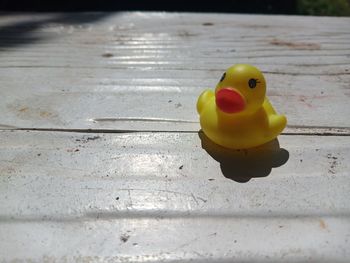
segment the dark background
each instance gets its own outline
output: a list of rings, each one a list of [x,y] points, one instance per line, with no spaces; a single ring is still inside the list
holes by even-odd
[[[116,0],[84,1],[80,0],[64,1],[59,1],[55,2],[48,0],[44,1],[40,0],[16,1],[12,0],[0,0],[0,2],[3,8],[9,10],[24,11],[28,10],[41,11],[87,11],[94,10],[98,11],[127,10],[140,10],[173,11],[188,11],[211,12],[219,12],[260,13],[293,13],[296,9],[296,1],[292,0],[281,1],[279,0],[252,0],[242,1],[204,0],[200,1],[178,0],[174,1],[164,0],[132,0],[126,1]]]
[[[69,12],[92,11],[120,11],[129,10],[152,11],[172,11],[203,12],[238,13],[288,14],[319,15],[324,15],[347,16],[350,14],[350,0],[248,0],[244,1],[232,0],[201,0],[203,1],[179,0],[175,1],[171,0],[131,0],[127,1],[117,0],[99,0],[91,1],[73,0],[69,1],[31,0],[0,0],[0,11],[17,11],[58,12],[62,11]]]

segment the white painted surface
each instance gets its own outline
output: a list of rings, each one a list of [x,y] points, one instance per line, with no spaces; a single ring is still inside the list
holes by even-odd
[[[0,23],[0,261],[69,262],[285,262],[347,262],[350,257],[349,241],[350,233],[350,173],[349,87],[350,79],[349,18],[148,13],[80,14],[1,15]],[[233,63],[253,63],[263,70],[268,82],[268,96],[278,111],[287,115],[290,125],[279,139],[280,149],[276,141],[256,151],[228,151],[217,147],[198,134],[199,127],[195,107],[197,96],[204,88],[214,87],[224,69]]]
[[[203,149],[198,134],[150,133],[116,134],[92,134],[49,132],[2,131],[0,135],[2,143],[0,154],[1,174],[0,192],[1,220],[0,237],[1,257],[6,260],[29,259],[40,261],[47,257],[51,261],[67,258],[68,261],[81,259],[94,261],[112,259],[116,262],[160,261],[229,262],[233,260],[256,262],[272,260],[289,261],[344,262],[350,255],[348,239],[350,235],[349,176],[349,136],[328,137],[320,136],[280,136],[281,149],[274,147],[266,148],[258,156],[265,161],[259,164],[252,151],[224,152],[204,140],[205,147],[212,156]],[[248,183],[236,182],[243,174],[253,173],[257,176],[266,175],[271,168],[272,172],[265,177],[252,178]],[[226,169],[223,175],[220,164],[211,157],[215,155]],[[274,162],[286,163],[276,169],[271,167]],[[234,180],[225,177],[229,171]],[[234,168],[226,163],[236,163]],[[252,164],[257,168],[252,171]]]

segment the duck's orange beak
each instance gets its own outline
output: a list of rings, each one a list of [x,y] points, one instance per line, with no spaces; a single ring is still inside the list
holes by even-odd
[[[216,92],[216,104],[219,109],[223,112],[228,113],[236,113],[241,111],[244,110],[245,106],[246,103],[244,98],[239,91],[235,89],[230,87],[226,87],[221,89]]]

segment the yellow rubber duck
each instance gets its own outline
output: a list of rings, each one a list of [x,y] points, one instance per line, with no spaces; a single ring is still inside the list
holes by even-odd
[[[237,64],[227,69],[216,86],[215,93],[211,90],[206,90],[199,96],[197,104],[197,110],[200,116],[200,121],[201,127],[206,136],[214,142],[222,146],[234,149],[245,149],[258,146],[268,142],[276,138],[286,126],[287,120],[284,115],[278,115],[265,95],[266,93],[266,83],[263,74],[254,66],[246,64]]]

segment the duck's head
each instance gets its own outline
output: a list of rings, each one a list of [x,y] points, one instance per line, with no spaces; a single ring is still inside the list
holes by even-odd
[[[218,109],[222,112],[228,114],[250,114],[256,112],[262,105],[264,101],[266,90],[266,83],[263,74],[256,67],[246,64],[237,64],[227,69],[221,78],[215,89],[216,104]]]

